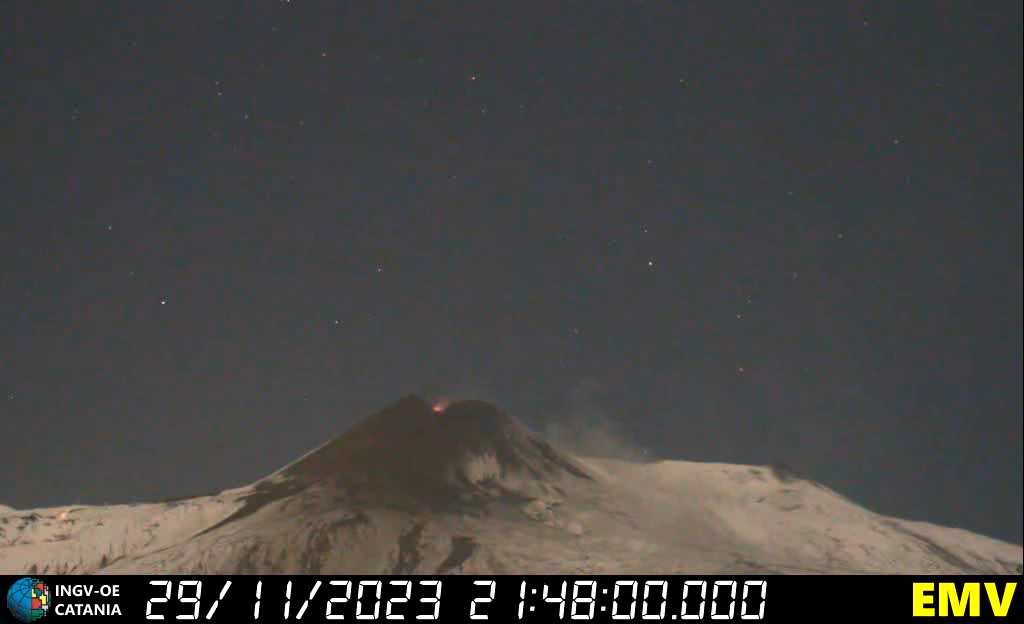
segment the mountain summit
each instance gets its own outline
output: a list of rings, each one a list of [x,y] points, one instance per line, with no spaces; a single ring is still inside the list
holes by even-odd
[[[584,468],[491,404],[479,401],[458,401],[439,409],[417,397],[410,396],[369,417],[339,437],[285,468],[280,475],[301,484],[340,488],[353,500],[364,502],[382,502],[409,507],[446,507],[459,502],[479,501],[481,497],[509,495],[524,498],[549,495],[557,491],[557,482],[567,476],[590,480]]]
[[[867,510],[821,485],[763,466],[667,461],[641,463],[570,455],[558,449],[491,404],[473,400],[434,406],[416,397],[405,397],[262,480],[214,495],[157,503],[16,510],[0,505],[0,571],[7,573],[322,573],[326,574],[481,573],[675,574],[783,572],[1022,573],[1022,547],[961,530],[888,517]]]

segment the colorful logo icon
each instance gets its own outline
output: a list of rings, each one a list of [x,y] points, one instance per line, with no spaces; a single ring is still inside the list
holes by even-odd
[[[46,583],[38,579],[29,577],[23,577],[12,584],[7,593],[7,606],[11,614],[20,622],[26,623],[38,621],[46,615],[50,607],[50,591]]]

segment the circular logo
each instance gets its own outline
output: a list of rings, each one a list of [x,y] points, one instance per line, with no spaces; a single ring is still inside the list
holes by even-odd
[[[23,577],[12,584],[7,593],[7,606],[14,618],[23,623],[34,622],[44,617],[50,608],[50,591],[47,585],[39,579],[28,577]]]

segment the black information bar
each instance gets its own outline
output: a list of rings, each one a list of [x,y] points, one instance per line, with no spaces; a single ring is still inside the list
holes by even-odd
[[[354,622],[530,623],[579,622],[726,622],[863,621],[1020,621],[1019,577],[864,575],[810,576],[555,576],[533,575],[456,576],[160,575],[33,575],[0,577],[0,586],[8,600],[0,620],[13,622],[67,619],[76,622],[222,622],[226,624],[341,621]]]

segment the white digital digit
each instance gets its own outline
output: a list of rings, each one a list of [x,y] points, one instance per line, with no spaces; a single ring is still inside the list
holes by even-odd
[[[553,603],[559,603],[559,619],[564,618],[565,606],[567,591],[567,581],[562,581],[560,595],[558,596],[549,597],[549,586],[545,583],[542,597],[544,602]]]
[[[685,620],[698,620],[703,619],[705,611],[707,585],[706,581],[685,581],[682,600],[682,607],[680,619]],[[687,600],[689,596],[689,592],[690,588],[696,586],[700,586],[700,602],[697,614],[687,614]]]
[[[379,615],[382,593],[382,581],[366,581],[360,581],[358,586],[356,612],[356,619],[363,619],[374,620],[378,619]],[[366,614],[362,613],[362,601],[364,593],[364,589],[369,586],[375,587],[375,596],[374,609],[372,614]]]
[[[254,606],[254,614],[253,616],[254,620],[258,620],[260,616],[261,595],[262,585],[262,581],[258,581],[256,587],[256,598]]]
[[[432,597],[421,598],[419,602],[434,605],[432,614],[418,614],[415,619],[422,620],[438,620],[440,612],[440,603],[442,588],[442,581],[432,580],[434,581],[421,581],[421,585],[435,587],[435,595]]]
[[[520,601],[518,609],[518,618],[521,620],[524,614],[526,591],[526,581],[522,581],[521,585],[520,596]]]
[[[397,598],[390,598],[387,603],[385,614],[385,618],[388,620],[403,620],[404,616],[400,614],[393,614],[393,603],[407,603],[411,600],[412,592],[412,585],[410,581],[390,581],[389,584],[393,586],[405,586],[405,596]]]
[[[228,590],[232,583],[232,580],[227,580],[223,586],[217,598],[213,603],[204,618],[208,620],[212,618],[216,611],[218,607],[221,600],[223,600]]]
[[[471,605],[470,614],[470,620],[486,620],[490,618],[485,614],[478,614],[477,609],[478,603],[488,603],[492,602],[495,596],[496,588],[496,583],[492,580],[478,580],[473,583],[477,586],[489,585],[489,595],[485,598],[482,597],[474,598]]]
[[[715,581],[712,599],[711,619],[725,619],[729,620],[733,619],[735,608],[735,601],[737,589],[737,585],[736,581]],[[730,602],[729,609],[727,614],[721,614],[717,613],[717,602],[719,591],[722,586],[730,587]]]
[[[166,618],[163,614],[157,614],[153,613],[153,605],[157,603],[167,603],[171,597],[172,588],[171,585],[171,581],[152,580],[148,584],[155,586],[163,585],[165,588],[165,597],[151,598],[147,601],[146,614],[146,620],[162,620]]]
[[[641,611],[642,619],[663,620],[666,612],[668,592],[668,582],[663,579],[658,581],[649,581],[645,582],[645,587],[643,597],[643,603]],[[648,614],[648,600],[650,596],[651,586],[661,587],[661,604],[658,614]]]
[[[326,609],[326,620],[339,620],[344,619],[344,614],[333,614],[333,605],[339,603],[344,603],[349,601],[351,597],[351,581],[345,580],[331,580],[328,585],[335,586],[345,586],[345,595],[342,597],[333,597],[329,599]]]
[[[289,580],[286,585],[286,600],[284,604],[284,620],[288,620],[290,613],[290,609],[292,588],[293,582]]]
[[[175,617],[179,620],[197,620],[199,616],[202,585],[201,580],[183,580],[179,582],[178,597],[179,604],[194,604],[193,614],[180,614]],[[185,597],[185,587],[195,587],[195,597]]]
[[[577,620],[592,620],[595,614],[596,602],[596,581],[590,580],[588,581],[577,581],[574,583],[573,598],[573,603],[570,615],[570,619]],[[584,587],[589,587],[589,596],[580,597],[579,592],[581,586]],[[588,612],[585,614],[579,614],[578,609],[580,604],[588,605]]]
[[[741,608],[741,619],[760,620],[764,618],[767,586],[765,580],[760,580],[756,581],[744,581],[743,602]],[[760,587],[760,603],[757,615],[747,613],[747,603],[749,592],[751,586]]]
[[[302,618],[305,612],[308,607],[309,603],[315,596],[322,583],[320,580],[317,580],[314,585],[309,594],[309,595],[300,608],[296,616],[296,619],[299,620]]]
[[[612,619],[616,620],[621,619],[626,619],[630,620],[634,619],[636,611],[636,605],[638,597],[638,581],[616,581],[613,596],[613,600]],[[626,586],[631,587],[631,599],[629,614],[622,614],[618,613],[618,600],[621,587]]]

